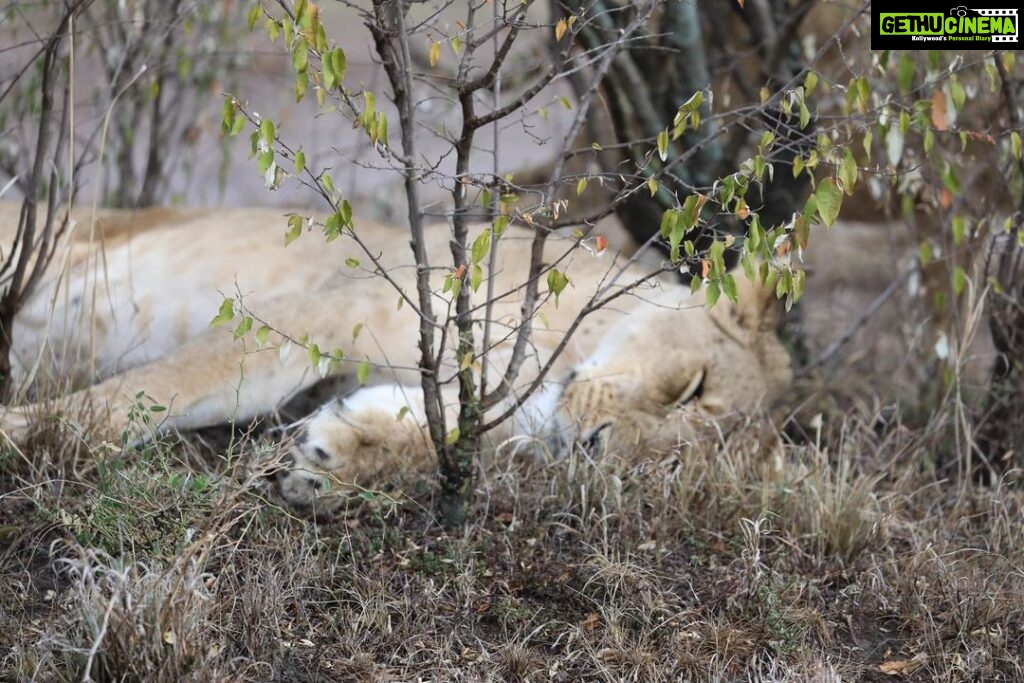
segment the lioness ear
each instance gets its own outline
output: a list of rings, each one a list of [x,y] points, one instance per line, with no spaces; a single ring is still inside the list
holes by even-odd
[[[778,300],[773,291],[761,285],[757,279],[752,283],[741,273],[735,273],[737,285],[738,303],[736,307],[736,315],[737,323],[742,327],[752,332],[775,332],[780,323],[783,309],[782,303]]]

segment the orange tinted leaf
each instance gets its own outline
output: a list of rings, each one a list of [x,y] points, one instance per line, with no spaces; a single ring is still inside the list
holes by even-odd
[[[556,41],[561,41],[568,28],[567,21],[564,19],[562,19],[557,22],[555,29],[555,33]]]
[[[595,244],[598,254],[603,253],[607,248],[608,244],[607,240],[604,236],[598,235],[595,240]]]
[[[945,93],[941,90],[937,90],[933,95],[931,101],[931,117],[932,123],[936,130],[943,131],[948,130],[947,103]]]
[[[465,275],[467,268],[466,264],[461,264],[453,273],[453,277],[456,279],[461,279]]]
[[[939,198],[939,204],[942,209],[948,209],[951,207],[953,198],[949,190],[945,188],[943,188],[940,193]]]
[[[701,278],[707,278],[710,272],[711,266],[711,262],[707,259],[703,259],[701,265]]]

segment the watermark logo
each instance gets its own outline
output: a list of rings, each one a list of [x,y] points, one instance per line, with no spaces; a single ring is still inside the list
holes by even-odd
[[[892,8],[892,4],[886,3],[886,9],[873,8],[872,49],[958,49],[1015,48],[1020,47],[1019,10],[1013,7],[993,8],[977,8],[957,5],[943,11],[920,12],[902,11]]]

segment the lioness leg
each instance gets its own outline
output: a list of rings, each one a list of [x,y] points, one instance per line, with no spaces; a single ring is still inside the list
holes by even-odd
[[[322,374],[311,366],[308,352],[274,331],[265,346],[259,348],[252,338],[236,340],[229,329],[216,329],[194,339],[158,361],[142,365],[83,390],[61,398],[48,407],[31,405],[7,410],[1,422],[9,437],[17,439],[32,416],[54,411],[74,420],[80,416],[100,419],[94,436],[113,440],[128,432],[132,441],[152,438],[151,427],[158,430],[187,429],[220,424],[234,419],[245,420],[273,410],[290,397],[319,381]],[[368,359],[382,365],[394,363],[397,369],[373,371],[373,378],[393,379],[412,363],[415,347],[405,340],[390,347],[381,345],[394,337],[390,326],[408,323],[400,311],[381,317],[372,297],[355,298],[349,288],[342,289],[285,297],[259,306],[257,314],[276,328],[297,336],[309,332],[322,349],[343,348],[353,359],[325,369],[332,374],[354,372],[354,360]],[[151,426],[137,421],[140,405],[143,409],[156,405],[165,410],[151,413]],[[358,340],[352,340],[352,329],[359,324],[365,327]],[[282,353],[282,347],[293,347],[290,353]]]

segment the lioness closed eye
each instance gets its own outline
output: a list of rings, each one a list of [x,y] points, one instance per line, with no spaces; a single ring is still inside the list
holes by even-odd
[[[38,376],[72,377],[89,387],[59,398],[52,407],[71,418],[83,412],[105,417],[95,438],[114,439],[139,427],[128,419],[139,392],[167,408],[157,430],[194,428],[264,414],[321,379],[305,352],[289,349],[304,334],[321,349],[343,349],[345,360],[320,370],[355,377],[359,363],[371,362],[368,385],[320,409],[307,422],[280,480],[281,495],[294,504],[329,506],[333,483],[355,483],[382,469],[414,465],[431,458],[417,370],[417,314],[412,305],[396,307],[396,287],[414,293],[415,270],[405,231],[364,221],[357,222],[358,235],[388,273],[391,283],[356,263],[366,255],[348,235],[326,244],[320,236],[309,234],[282,249],[283,216],[276,210],[161,210],[103,211],[95,218],[81,213],[45,278],[13,322],[15,380],[27,386]],[[586,317],[545,380],[494,438],[524,433],[555,447],[577,440],[598,440],[608,448],[640,443],[666,448],[694,437],[702,420],[750,409],[784,389],[790,380],[788,356],[774,334],[774,298],[740,278],[740,304],[722,300],[713,308],[670,277],[640,287]],[[580,250],[561,262],[571,283],[558,298],[545,297],[531,338],[532,348],[515,385],[520,391],[533,381],[573,321],[599,287],[613,293],[645,273],[639,266],[624,267],[608,254],[600,259]],[[502,238],[495,291],[504,293],[493,308],[494,324],[506,330],[518,323],[532,231],[511,226]],[[209,322],[225,297],[239,295],[247,310],[273,330],[258,345],[251,334],[236,339],[230,326],[210,330]],[[7,407],[2,421],[7,435],[17,438],[39,406]],[[450,260],[447,227],[439,226],[427,233],[431,263]],[[12,244],[17,213],[14,205],[0,204],[4,246]],[[511,350],[500,344],[490,352],[488,367],[496,384]],[[552,235],[545,256],[560,257],[572,243]],[[519,394],[492,410],[501,415]],[[441,292],[444,272],[437,272],[436,291]],[[454,386],[446,402],[455,409]]]

